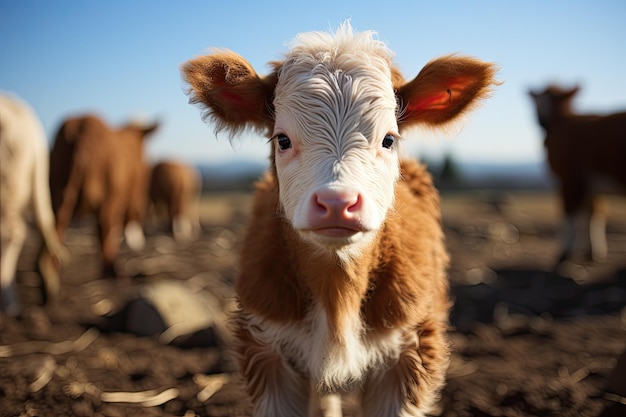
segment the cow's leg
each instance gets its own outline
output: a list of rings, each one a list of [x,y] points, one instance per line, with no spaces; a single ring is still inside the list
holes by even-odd
[[[61,270],[60,260],[50,252],[50,248],[44,244],[38,257],[38,269],[43,281],[42,292],[43,303],[50,303],[57,299],[60,292],[60,268]],[[71,212],[69,217],[63,217],[61,222],[57,221],[56,230],[61,242],[65,231],[69,225],[72,216]]]
[[[577,214],[575,220],[575,226],[576,230],[575,235],[574,244],[577,250],[575,250],[579,255],[583,254],[589,259],[591,259],[591,255],[592,245],[590,231],[591,233],[592,210],[590,204],[586,204]]]
[[[576,233],[577,229],[576,224],[576,216],[573,214],[566,214],[563,220],[563,224],[562,226],[560,251],[557,264],[559,264],[564,261],[570,258],[574,247],[574,243],[576,239]]]
[[[47,246],[43,245],[42,249],[38,258],[38,269],[43,281],[42,292],[43,303],[50,303],[57,299],[60,292],[60,265],[58,260],[50,252]]]
[[[62,223],[57,226],[51,200],[51,189],[49,185],[48,157],[46,152],[38,152],[35,167],[33,190],[33,204],[38,226],[43,239],[43,248],[39,255],[37,265],[42,281],[41,288],[43,303],[50,302],[57,298],[60,291],[60,264],[69,260],[69,253],[62,243],[60,237],[67,226],[71,217],[70,203],[66,202],[62,215],[65,216]]]
[[[342,417],[341,396],[339,393],[333,393],[319,394],[316,389],[312,386],[312,392],[310,397],[308,417]]]
[[[374,371],[365,384],[361,400],[363,415],[367,417],[413,417],[424,416],[430,412],[438,399],[440,389],[443,385],[448,364],[449,352],[445,336],[445,326],[441,323],[433,321],[424,324],[417,334],[407,339],[406,344],[397,361],[389,368],[383,371]]]
[[[253,417],[307,417],[309,390],[309,382],[299,373],[290,366],[268,345],[261,343],[254,338],[245,327],[241,326],[237,331],[238,349],[241,370],[246,382],[248,392],[254,401]]]
[[[38,258],[38,269],[43,281],[42,292],[43,303],[51,303],[58,297],[60,290],[60,264],[58,259],[52,255],[48,247],[44,244]],[[78,191],[72,187],[68,186],[61,192],[55,189],[51,191],[56,198],[54,199],[56,204],[53,208],[56,222],[55,227],[60,240],[62,241],[64,234],[71,222],[74,212],[75,206],[78,196]]]
[[[564,220],[562,247],[562,251],[559,260],[562,262],[572,258],[574,254],[584,255],[589,260],[603,261],[606,257],[607,249],[605,230],[606,224],[606,216],[604,212],[593,207],[591,202],[584,201],[575,213],[567,214]]]
[[[14,316],[20,313],[20,305],[16,289],[16,272],[18,260],[27,234],[27,227],[23,218],[17,214],[5,217],[2,221],[0,248],[0,309],[8,315]]]
[[[194,233],[194,226],[190,218],[183,214],[180,214],[172,219],[172,230],[175,240],[183,242],[188,240],[192,238]]]
[[[135,220],[130,220],[126,225],[124,229],[124,237],[129,248],[134,252],[139,252],[144,249],[146,241],[145,236],[142,225],[139,221]]]
[[[571,258],[576,244],[579,243],[589,242],[589,217],[591,214],[591,201],[586,198],[586,187],[583,179],[577,179],[574,175],[566,181],[561,183],[561,196],[564,214],[564,223],[562,231],[562,240],[561,247],[556,267],[562,262]]]
[[[185,200],[184,190],[180,189],[173,189],[170,195],[170,200],[168,206],[168,213],[174,238],[178,241],[183,241],[190,238],[192,235],[192,226],[185,209]]]
[[[605,261],[607,256],[608,250],[606,236],[606,227],[607,205],[605,199],[599,197],[594,200],[589,225],[590,247],[590,254],[591,259],[597,262]]]
[[[127,221],[125,225],[123,233],[127,244],[130,249],[135,252],[139,252],[144,249],[146,242],[143,226],[144,216],[144,212],[137,207],[141,204],[133,203],[129,208],[127,215]]]
[[[133,252],[138,252],[144,249],[146,241],[143,227],[146,210],[148,204],[146,192],[147,188],[146,181],[147,181],[146,174],[143,170],[138,170],[136,179],[131,188],[131,196],[128,202],[126,217],[126,222],[123,233],[128,246]]]
[[[56,221],[56,227],[58,235],[62,237],[65,231],[69,226],[73,217],[78,199],[79,189],[73,184],[66,184],[62,191],[55,190],[51,190],[53,198],[53,209]]]
[[[60,240],[62,240],[65,232],[69,226],[74,215],[75,208],[79,191],[74,184],[56,185],[51,180],[51,191],[53,203],[53,209],[55,220],[55,228]],[[55,259],[44,245],[39,258],[39,267],[45,282],[49,279],[51,282],[58,281],[59,269],[59,262]],[[50,174],[52,178],[54,173],[51,170]]]
[[[123,223],[124,215],[123,204],[117,198],[108,198],[104,203],[98,215],[98,220],[99,234],[102,252],[103,268],[103,273],[107,276],[117,276],[114,264],[119,251],[119,246],[123,233]]]
[[[198,203],[197,198],[193,195],[186,195],[182,190],[174,195],[177,201],[177,202],[170,207],[170,217],[172,225],[172,231],[176,240],[183,241],[194,238],[201,229],[197,207]]]

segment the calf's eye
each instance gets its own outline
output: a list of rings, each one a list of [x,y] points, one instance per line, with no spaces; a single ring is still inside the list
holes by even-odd
[[[291,141],[288,136],[287,136],[283,134],[279,134],[275,137],[276,139],[280,150],[286,150],[292,147]]]
[[[384,138],[382,142],[382,145],[384,148],[391,149],[394,143],[396,138],[391,134],[387,134]]]

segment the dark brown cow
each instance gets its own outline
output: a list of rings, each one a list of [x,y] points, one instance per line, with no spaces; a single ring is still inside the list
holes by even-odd
[[[201,178],[197,170],[193,167],[183,163],[172,161],[161,161],[152,168],[149,192],[150,199],[158,217],[165,212],[170,224],[171,230],[176,240],[183,240],[191,238],[199,229],[198,206],[201,189]]]
[[[144,241],[141,225],[146,205],[146,167],[144,163],[144,139],[158,128],[158,122],[147,126],[131,123],[119,129],[110,128],[99,118],[93,115],[87,115],[66,120],[59,129],[50,156],[50,184],[53,208],[56,216],[56,229],[61,238],[73,218],[86,214],[94,214],[98,225],[105,274],[115,274],[113,264],[119,250],[120,241],[125,227],[127,242],[132,249],[140,248]],[[45,275],[53,275],[58,281],[58,273],[44,251],[40,264]]]
[[[571,108],[572,99],[579,90],[579,86],[567,90],[554,86],[549,86],[542,92],[528,92],[535,103],[539,125],[545,130],[545,145],[549,166],[559,182],[563,210],[565,214],[563,244],[559,254],[558,263],[572,257],[576,242],[582,244],[587,251],[590,258],[597,261],[605,259],[607,252],[605,230],[606,216],[604,205],[597,197],[604,193],[626,194],[626,112],[607,115],[574,114]]]

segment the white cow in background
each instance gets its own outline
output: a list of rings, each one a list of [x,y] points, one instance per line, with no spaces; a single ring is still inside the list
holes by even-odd
[[[20,306],[15,287],[17,262],[28,233],[27,214],[33,212],[37,227],[43,238],[44,245],[60,260],[66,258],[67,253],[56,233],[54,217],[51,205],[48,176],[49,157],[45,132],[34,111],[24,102],[13,96],[2,93],[0,97],[0,229],[1,241],[0,264],[0,308],[9,315],[19,314]]]

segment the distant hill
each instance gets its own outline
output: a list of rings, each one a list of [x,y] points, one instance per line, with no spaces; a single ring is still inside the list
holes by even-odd
[[[460,181],[459,186],[473,188],[493,188],[526,189],[550,189],[554,187],[554,181],[551,176],[548,168],[544,162],[515,163],[487,163],[461,162],[456,164],[459,172]],[[436,179],[437,175],[436,168],[431,169]],[[447,184],[439,184],[444,187]]]
[[[224,162],[212,164],[197,164],[196,166],[201,174],[203,181],[203,191],[208,192],[213,192],[233,190],[252,190],[254,182],[258,179],[267,168],[267,163],[250,160],[233,160]]]
[[[458,174],[458,179],[453,183],[437,180],[441,168],[440,164],[429,163],[429,169],[435,178],[438,186],[443,189],[484,188],[511,189],[553,189],[554,183],[544,162],[518,163],[489,163],[457,162],[455,168]],[[251,190],[255,181],[260,177],[267,168],[267,163],[254,160],[232,160],[223,162],[210,164],[205,163],[196,165],[203,178],[204,191]]]

